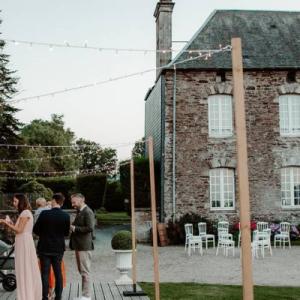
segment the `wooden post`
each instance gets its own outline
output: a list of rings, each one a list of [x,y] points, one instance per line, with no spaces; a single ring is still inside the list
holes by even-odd
[[[135,214],[135,194],[134,175],[134,161],[135,160],[131,159],[130,168],[131,188],[131,220],[132,240],[132,275],[133,285],[133,289],[136,290],[137,275],[136,268],[136,233]]]
[[[132,157],[130,164],[130,172],[131,194],[131,219],[132,241],[132,283],[133,289],[132,291],[128,290],[127,291],[123,291],[123,296],[128,297],[141,297],[146,296],[146,293],[141,290],[137,292],[137,282],[136,261],[136,233],[135,212],[135,198],[134,177],[134,161]]]
[[[154,162],[153,137],[149,137],[148,141],[149,155],[150,180],[151,200],[152,223],[153,247],[154,270],[155,295],[155,300],[160,300],[159,274],[159,261],[157,243],[157,218],[156,205],[155,184],[155,179]]]
[[[235,118],[237,141],[237,161],[238,183],[240,203],[240,217],[241,239],[242,270],[243,288],[243,300],[253,300],[253,288],[252,265],[251,242],[250,213],[249,192],[248,169],[247,142],[246,133],[245,105],[244,100],[243,72],[241,38],[232,38],[232,60],[233,78]]]

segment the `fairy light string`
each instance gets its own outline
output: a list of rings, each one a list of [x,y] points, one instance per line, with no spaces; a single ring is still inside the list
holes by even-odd
[[[51,52],[56,48],[80,49],[90,50],[94,50],[100,52],[111,52],[115,54],[124,53],[137,53],[144,54],[153,53],[168,53],[179,52],[196,53],[208,51],[204,49],[185,49],[183,50],[170,48],[162,49],[137,48],[127,48],[105,47],[90,45],[87,40],[83,43],[71,43],[66,40],[62,43],[52,42],[39,42],[26,40],[12,39],[3,39],[4,42],[12,44],[16,46],[25,45],[30,47],[37,46],[47,47]],[[222,45],[220,43],[219,48],[222,48]]]
[[[152,72],[161,70],[166,69],[171,66],[172,62],[170,64],[159,67],[149,69],[120,76],[115,77],[100,81],[96,81],[92,83],[89,83],[72,87],[52,91],[43,93],[38,95],[31,96],[15,99],[8,101],[11,103],[17,103],[21,102],[36,99],[34,100],[39,100],[43,98],[53,97],[60,94],[68,93],[74,91],[93,87],[103,85],[108,83],[117,81],[133,77],[140,76]],[[190,57],[186,59],[177,62],[172,65],[179,65],[191,61],[197,60],[198,59],[202,59],[207,60],[217,53],[226,52],[231,52],[231,45],[226,46],[218,49],[202,50],[195,52],[191,50],[186,51],[190,54]]]

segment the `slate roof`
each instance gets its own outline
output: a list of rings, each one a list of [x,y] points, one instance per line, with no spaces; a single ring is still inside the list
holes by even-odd
[[[220,44],[225,45],[231,44],[231,37],[240,37],[242,40],[243,52],[243,63],[245,69],[275,69],[300,68],[300,12],[276,11],[259,11],[237,10],[216,10],[210,16],[202,27],[198,31],[183,50],[204,49],[217,49]],[[231,52],[215,54],[210,60],[199,59],[177,65],[177,68],[218,69],[231,69]],[[191,56],[186,52],[180,52],[170,64],[186,59]]]

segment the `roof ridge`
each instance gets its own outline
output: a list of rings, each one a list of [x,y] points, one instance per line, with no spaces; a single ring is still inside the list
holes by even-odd
[[[294,11],[246,10],[221,10],[213,11],[188,42],[171,61],[166,68],[171,68],[180,60],[186,61],[188,56],[187,52],[194,46],[198,49],[203,48],[208,50],[220,44],[225,45],[231,43],[230,39],[234,36],[240,36],[243,41],[243,45],[244,53],[250,54],[250,57],[244,57],[245,68],[280,68],[284,66],[300,68],[300,35],[299,31],[300,17],[300,11]],[[178,68],[229,68],[231,64],[228,54],[221,54],[208,61],[202,61],[185,62],[179,65]],[[270,48],[267,54],[265,51],[266,48]],[[263,53],[263,55],[258,54]]]
[[[217,9],[213,11],[220,12],[231,12],[229,11],[236,12],[260,12],[279,13],[300,13],[300,10],[294,11],[296,10],[274,10],[256,9]]]

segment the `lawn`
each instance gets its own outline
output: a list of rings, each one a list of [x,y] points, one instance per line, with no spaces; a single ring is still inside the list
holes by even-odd
[[[225,300],[242,300],[242,286],[218,285],[199,284],[191,283],[161,283],[160,286],[161,299],[164,300]],[[255,286],[255,300],[300,300],[300,287],[277,287]],[[150,299],[154,299],[154,285],[151,283],[140,283],[140,285],[145,292],[149,295]]]
[[[103,225],[118,225],[127,224],[131,222],[130,220],[130,216],[128,216],[126,212],[102,212],[102,211],[96,213],[98,224]]]
[[[300,239],[296,239],[298,240],[292,240],[291,243],[292,246],[300,246]]]

